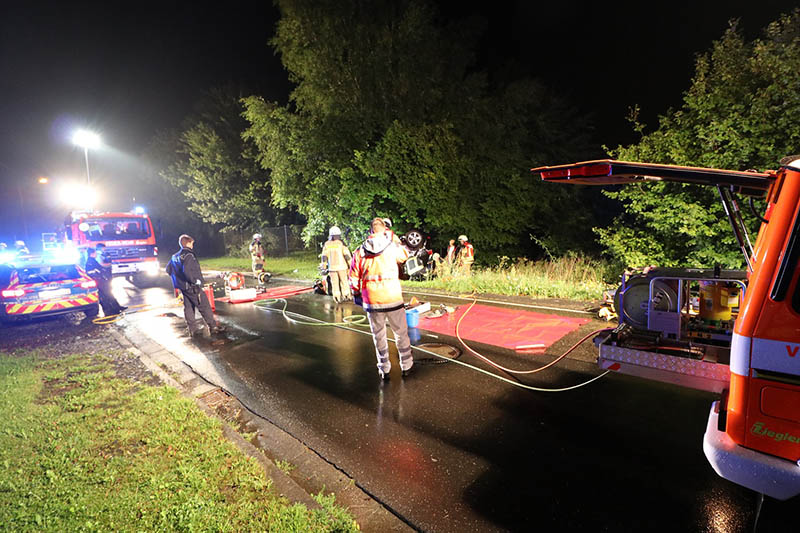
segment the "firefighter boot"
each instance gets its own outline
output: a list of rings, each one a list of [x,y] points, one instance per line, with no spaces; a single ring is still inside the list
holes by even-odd
[[[402,376],[404,377],[410,374],[412,370],[414,362],[412,354],[410,353],[400,355],[400,364],[402,371]]]
[[[389,373],[391,368],[391,364],[389,360],[388,354],[384,355],[379,354],[378,357],[378,364],[377,362],[378,373],[381,380],[385,380],[389,379]]]

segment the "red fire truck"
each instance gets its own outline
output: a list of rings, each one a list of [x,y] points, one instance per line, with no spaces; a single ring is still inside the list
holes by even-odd
[[[778,171],[748,172],[604,160],[533,169],[546,181],[598,185],[667,181],[716,187],[744,259],[746,270],[670,268],[648,268],[637,273],[624,275],[615,301],[621,324],[614,330],[595,338],[600,368],[719,393],[721,398],[711,406],[703,446],[707,459],[720,476],[763,494],[784,500],[800,494],[800,155],[784,159]],[[752,210],[762,224],[753,246],[737,202],[737,194],[766,200],[764,213]]]
[[[112,263],[112,275],[125,277],[137,286],[145,286],[150,284],[160,271],[157,255],[158,251],[153,226],[149,216],[143,213],[93,212],[73,212],[66,219],[60,231],[64,244],[75,246],[84,254],[86,249],[101,243],[106,246],[105,257]]]

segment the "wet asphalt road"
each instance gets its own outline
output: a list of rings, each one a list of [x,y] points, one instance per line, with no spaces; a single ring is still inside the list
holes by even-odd
[[[299,439],[357,481],[366,490],[415,527],[427,531],[632,531],[636,530],[734,532],[751,530],[755,507],[755,494],[719,478],[707,463],[702,451],[702,439],[713,394],[612,374],[584,388],[565,393],[540,393],[523,390],[454,364],[417,364],[412,375],[402,380],[392,345],[393,368],[389,382],[378,381],[371,336],[338,328],[301,325],[287,321],[281,314],[260,310],[249,304],[217,304],[217,314],[228,327],[225,343],[195,342],[186,336],[180,308],[139,313],[126,318],[121,327],[136,327],[183,357],[197,372],[236,395],[244,404]],[[538,387],[559,387],[579,383],[599,373],[595,365],[569,358],[552,369],[523,380]],[[330,298],[306,294],[289,298],[289,310],[324,320],[341,320],[342,314],[361,313],[360,307],[336,308]],[[782,502],[766,499],[760,522],[759,531],[783,530],[796,519],[797,501]],[[140,290],[117,287],[120,302],[164,304],[172,297],[162,288]],[[519,368],[528,366],[519,357],[487,352],[501,363]],[[599,325],[594,322],[567,336],[568,345]],[[578,357],[589,358],[594,349],[589,342]],[[460,359],[486,368],[465,353]]]

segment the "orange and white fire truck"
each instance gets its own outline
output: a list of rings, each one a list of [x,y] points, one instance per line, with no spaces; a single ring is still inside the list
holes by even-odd
[[[604,160],[534,169],[545,181],[597,185],[668,181],[716,187],[744,259],[747,270],[652,268],[625,274],[615,300],[620,326],[594,339],[599,349],[598,362],[601,368],[720,393],[721,397],[711,408],[703,444],[707,459],[720,476],[765,495],[784,500],[800,494],[800,278],[800,156],[783,159],[778,171],[748,172]],[[765,213],[753,212],[762,223],[753,247],[737,201],[737,195],[765,198]]]
[[[101,243],[105,245],[105,257],[112,265],[112,275],[125,277],[138,286],[148,285],[160,271],[157,255],[156,237],[150,217],[144,213],[92,212],[72,212],[66,219],[59,232],[63,243],[75,247],[82,252]]]

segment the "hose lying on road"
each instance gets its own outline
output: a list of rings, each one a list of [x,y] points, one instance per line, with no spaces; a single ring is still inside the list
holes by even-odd
[[[369,327],[368,320],[366,315],[352,315],[343,317],[342,322],[328,322],[320,321],[314,322],[298,320],[291,318],[289,314],[300,316],[316,321],[316,319],[295,313],[287,312],[288,302],[285,298],[275,298],[273,299],[267,299],[254,302],[254,306],[269,311],[280,311],[287,320],[294,323],[310,326],[362,326]],[[277,309],[269,306],[279,302],[283,302],[283,309]]]
[[[532,374],[540,372],[549,368],[556,364],[562,360],[590,337],[602,332],[610,331],[614,328],[602,328],[591,332],[586,335],[565,352],[549,363],[541,367],[529,370],[516,370],[504,367],[496,363],[487,357],[479,353],[467,345],[460,335],[460,326],[462,321],[477,302],[477,298],[473,302],[462,315],[457,322],[456,327],[456,337],[466,350],[490,365],[500,370],[513,374]]]
[[[139,309],[136,311],[126,311],[111,315],[106,315],[102,317],[93,318],[92,323],[100,325],[105,325],[114,323],[118,321],[128,314],[132,314],[144,311],[152,308],[152,304],[137,304],[129,307],[129,309]]]
[[[287,310],[288,302],[284,299],[264,300],[254,303],[255,307],[265,311],[280,312],[286,319],[296,323],[317,326],[332,326],[372,336],[369,332],[348,327],[353,324],[364,326],[367,320],[366,315],[353,315],[346,317],[344,322],[328,322],[305,315],[293,312]],[[527,390],[539,392],[567,392],[587,385],[607,375],[610,369],[597,376],[579,384],[561,388],[542,388],[517,382],[457,359],[448,358],[437,353],[420,347],[411,345],[412,349],[462,366],[517,387]],[[561,360],[579,344],[588,339],[591,334],[585,337],[557,360]],[[271,307],[269,305],[279,302],[283,302],[283,309]],[[289,315],[299,317],[305,320],[292,319]],[[359,321],[353,317],[364,317]],[[387,339],[394,343],[396,339]],[[352,317],[352,321],[345,320]]]

